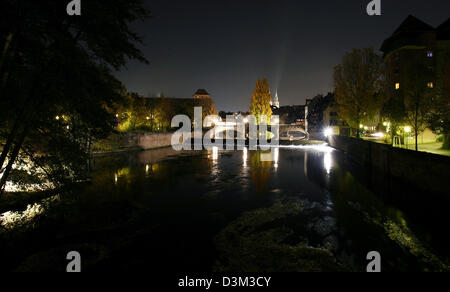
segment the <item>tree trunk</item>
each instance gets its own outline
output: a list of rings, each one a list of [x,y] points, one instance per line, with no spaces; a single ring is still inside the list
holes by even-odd
[[[0,61],[0,72],[3,72],[3,67],[5,63],[6,57],[7,59],[8,52],[12,42],[13,38],[14,35],[11,32],[6,38],[6,42],[5,42],[2,54]]]
[[[419,132],[418,123],[418,104],[416,104],[415,113],[415,123],[414,127],[415,135],[415,151],[418,151],[418,130]]]
[[[3,190],[13,166],[14,163],[17,158],[26,136],[27,136],[29,128],[29,126],[26,126],[22,132],[9,158],[8,164],[6,168],[0,181],[0,196],[3,192]]]
[[[360,139],[360,126],[361,122],[360,117],[360,111],[358,107],[357,114],[357,139]]]
[[[18,117],[15,122],[13,128],[8,136],[7,140],[0,156],[0,173],[2,169],[3,171],[3,165],[9,152],[11,147],[13,143],[13,141],[17,133],[19,126],[19,121],[20,117]]]
[[[443,149],[447,150],[450,149],[450,135],[448,134],[444,134],[443,137],[443,143],[444,141],[442,148]]]

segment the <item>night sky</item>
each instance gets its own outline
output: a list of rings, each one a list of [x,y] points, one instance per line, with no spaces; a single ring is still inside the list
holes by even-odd
[[[281,105],[304,104],[305,99],[333,90],[332,75],[333,67],[339,63],[344,53],[354,48],[373,47],[378,50],[383,42],[410,13],[435,27],[450,17],[450,0],[382,0],[382,16],[370,17],[366,14],[366,7],[370,0],[211,0],[148,0],[147,5],[153,17],[145,22],[135,24],[136,31],[143,37],[145,45],[141,47],[151,65],[130,62],[125,70],[116,74],[131,91],[146,96],[156,96],[161,92],[170,97],[189,98],[197,88],[206,88],[212,95],[219,110],[232,111],[245,111],[249,109],[251,95],[257,79],[267,77],[273,93],[278,90]]]

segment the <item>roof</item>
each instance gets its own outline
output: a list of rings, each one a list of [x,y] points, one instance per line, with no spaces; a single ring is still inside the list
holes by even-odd
[[[436,29],[430,25],[415,17],[410,14],[400,25],[389,38],[384,41],[381,50],[385,55],[392,51],[401,47],[409,45],[420,46],[426,45],[423,38],[419,37],[423,35],[436,33]]]
[[[438,37],[439,40],[450,40],[450,17],[449,19],[437,27]]]
[[[199,89],[193,94],[196,95],[210,95],[206,89]]]
[[[436,29],[435,28],[419,19],[411,15],[409,15],[394,32],[393,35],[395,35],[407,32],[407,33],[414,32],[420,32],[433,31]]]

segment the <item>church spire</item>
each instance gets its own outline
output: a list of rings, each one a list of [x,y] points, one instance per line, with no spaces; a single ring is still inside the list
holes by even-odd
[[[273,106],[277,108],[280,108],[280,105],[277,90],[275,96],[275,97],[273,101]]]

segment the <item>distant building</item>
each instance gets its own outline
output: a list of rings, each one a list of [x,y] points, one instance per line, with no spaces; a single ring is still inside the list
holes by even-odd
[[[388,84],[387,98],[399,98],[401,103],[405,93],[409,91],[407,81],[420,71],[423,78],[423,85],[431,89],[440,88],[443,81],[443,74],[445,66],[449,66],[450,60],[450,19],[445,22],[436,28],[410,15],[394,32],[389,38],[385,40],[381,48],[386,66],[386,80]],[[424,141],[424,133],[420,138]]]
[[[289,125],[298,125],[304,127],[305,125],[305,106],[303,105],[293,105],[291,106],[284,106],[277,108],[274,106],[272,107],[273,111],[273,115],[275,115],[279,116],[280,122],[280,124]]]
[[[280,108],[280,104],[277,92],[276,91],[275,98],[274,96],[273,101],[270,102],[270,104],[272,107],[273,108],[278,109]]]
[[[402,91],[405,84],[405,79],[413,72],[421,71],[428,79],[424,81],[426,86],[433,89],[441,80],[439,77],[442,70],[441,65],[448,61],[450,46],[450,19],[438,27],[435,28],[413,16],[410,15],[394,32],[389,38],[384,41],[381,50],[384,54],[384,58],[386,66],[386,74],[387,82],[390,83],[389,90],[390,96]]]
[[[193,98],[196,99],[211,99],[211,96],[206,89],[199,89],[194,93]]]
[[[325,128],[330,128],[333,130],[333,134],[338,135],[344,135],[348,136],[350,134],[349,132],[349,128],[347,124],[344,120],[340,118],[338,110],[338,104],[333,99],[326,108],[323,113],[323,124]]]

